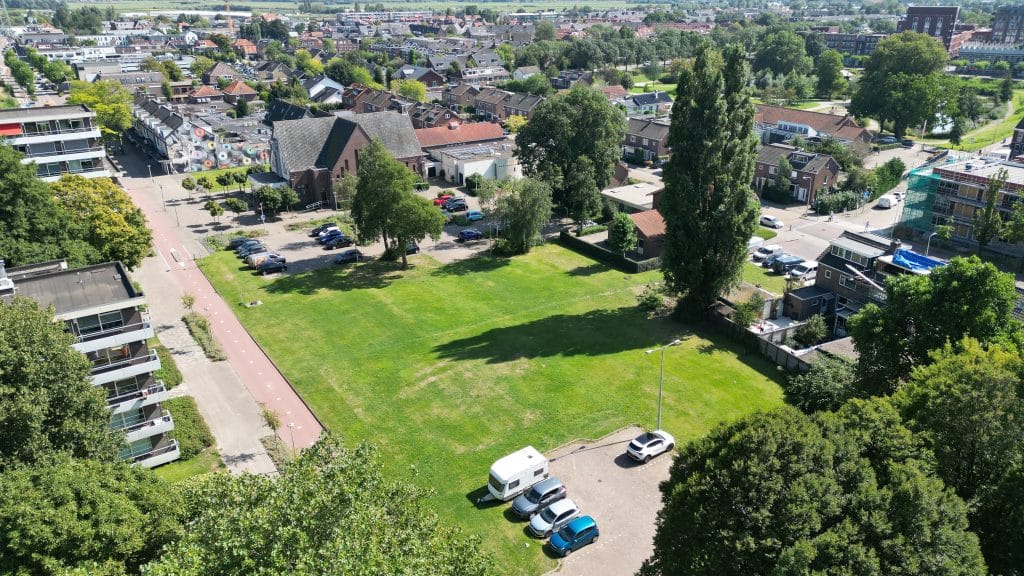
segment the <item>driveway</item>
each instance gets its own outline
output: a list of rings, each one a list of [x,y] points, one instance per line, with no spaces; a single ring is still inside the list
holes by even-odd
[[[634,574],[652,553],[656,516],[661,507],[660,483],[668,478],[673,455],[665,454],[646,464],[638,464],[625,455],[626,444],[643,431],[638,427],[630,427],[593,442],[572,443],[549,453],[551,473],[566,484],[569,496],[581,507],[584,514],[591,515],[597,521],[601,534],[598,542],[579,550],[563,560],[553,574],[576,576],[604,574],[615,575]]]

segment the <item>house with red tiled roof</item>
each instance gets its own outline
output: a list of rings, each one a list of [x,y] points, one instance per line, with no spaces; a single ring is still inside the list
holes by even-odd
[[[250,40],[245,38],[239,38],[233,42],[232,46],[235,52],[246,58],[251,58],[256,56],[258,52],[257,46]]]
[[[220,101],[224,101],[224,93],[214,87],[207,85],[201,85],[188,95],[188,102],[193,104],[200,103],[206,103]]]
[[[651,258],[660,257],[664,247],[666,226],[663,218],[658,209],[628,214],[634,224],[637,235],[637,253],[644,258]]]
[[[614,101],[622,99],[628,96],[628,91],[620,85],[611,85],[600,87],[599,91],[607,97],[609,101]]]
[[[839,115],[786,108],[758,104],[756,108],[755,119],[755,128],[764,144],[784,142],[798,136],[804,140],[812,142],[827,138],[833,138],[843,144],[863,149],[870,147],[872,136],[868,130],[858,125],[851,114]]]
[[[457,121],[452,121],[447,125],[433,128],[415,129],[416,136],[422,149],[428,153],[435,149],[472,144],[495,142],[505,139],[505,134],[499,124],[487,122],[467,123],[461,123]]]
[[[236,80],[227,86],[223,92],[224,100],[233,104],[240,100],[244,100],[248,102],[252,102],[258,98],[258,92],[246,83],[240,80]]]
[[[211,51],[215,51],[218,49],[218,45],[212,41],[208,39],[202,39],[196,41],[193,46],[193,49],[197,52],[201,53]]]

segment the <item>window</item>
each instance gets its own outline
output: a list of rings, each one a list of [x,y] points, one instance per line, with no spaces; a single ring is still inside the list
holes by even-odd
[[[644,146],[648,146],[649,144],[649,140],[645,138],[642,141],[642,145]]]
[[[123,320],[121,312],[119,310],[96,315],[85,316],[76,320],[78,328],[78,334],[85,335],[114,329],[123,326]]]
[[[823,182],[826,186],[828,183],[829,179],[830,178],[826,175]]]
[[[827,279],[831,279],[831,270],[827,270],[827,268],[824,272],[824,277]]]
[[[535,470],[534,475],[535,477],[538,476],[542,475],[544,473],[544,469],[542,468],[538,468],[540,469]]]
[[[509,490],[517,488],[520,483],[519,479],[514,481],[510,482],[507,487]]]
[[[631,143],[635,143],[636,141],[636,136],[634,135],[630,135],[629,140]]]
[[[769,174],[771,174],[773,175],[777,173],[778,169],[778,168],[774,166],[770,166],[772,167],[769,167]]]

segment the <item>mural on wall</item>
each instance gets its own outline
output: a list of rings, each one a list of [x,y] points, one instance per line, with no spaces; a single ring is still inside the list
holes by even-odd
[[[219,168],[228,168],[268,163],[270,156],[268,143],[246,141],[238,137],[225,136],[203,127],[193,125],[190,132],[191,144],[189,171],[195,172]]]

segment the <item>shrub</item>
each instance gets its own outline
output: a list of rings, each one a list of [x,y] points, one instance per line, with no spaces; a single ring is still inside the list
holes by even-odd
[[[816,210],[818,214],[839,213],[855,209],[860,205],[860,196],[852,191],[838,191],[833,193],[818,195],[816,203]]]
[[[647,284],[641,293],[637,295],[638,306],[644,311],[653,312],[658,310],[662,305],[664,301],[664,297],[661,291],[655,286]]]
[[[169,434],[178,441],[182,459],[188,459],[194,457],[207,448],[213,446],[215,440],[209,428],[200,414],[193,398],[186,396],[182,396],[165,401],[162,406],[170,412],[174,420],[174,430]]]
[[[732,316],[733,322],[741,327],[746,328],[753,324],[759,318],[764,306],[764,299],[760,292],[754,292],[748,301],[737,306],[736,307]]]
[[[855,381],[855,367],[852,362],[828,355],[820,355],[808,372],[791,376],[784,385],[784,389],[786,400],[806,413],[811,413],[822,410],[836,410],[845,402],[856,395]]]
[[[190,333],[203,350],[205,355],[211,360],[218,361],[227,360],[227,355],[219,345],[214,338],[207,318],[195,312],[190,312],[182,318],[186,325]]]
[[[595,225],[593,226],[588,226],[583,228],[577,236],[584,236],[606,231],[608,227],[604,225]]]
[[[809,318],[806,323],[800,326],[794,331],[793,340],[802,347],[808,347],[818,343],[827,335],[827,328],[823,316],[817,314]]]
[[[280,418],[276,412],[270,409],[265,405],[261,403],[261,414],[267,426],[276,431],[280,428],[281,424]]]
[[[157,352],[162,367],[154,373],[155,378],[162,381],[168,389],[176,387],[182,383],[183,377],[175,362],[174,358],[170,351],[155,338],[150,340],[149,344],[149,348]]]

